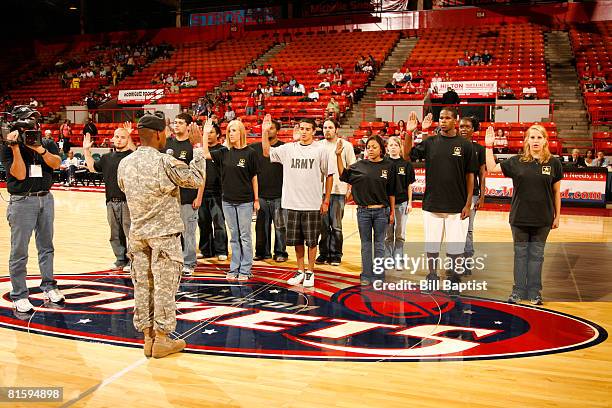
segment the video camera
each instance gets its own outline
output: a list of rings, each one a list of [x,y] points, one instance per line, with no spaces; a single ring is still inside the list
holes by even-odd
[[[0,144],[12,145],[20,143],[31,146],[41,145],[42,132],[39,130],[38,121],[40,117],[40,113],[32,109],[26,105],[15,106],[11,113],[5,112],[1,127]],[[17,141],[8,141],[7,137],[9,133],[15,131],[16,129],[19,133]]]

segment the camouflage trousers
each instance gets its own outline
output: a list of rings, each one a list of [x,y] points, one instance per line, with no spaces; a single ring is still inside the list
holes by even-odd
[[[180,234],[171,235],[146,239],[129,239],[129,254],[132,261],[131,273],[134,289],[135,306],[134,311],[134,325],[137,330],[142,332],[147,328],[152,326],[157,330],[167,333],[174,331],[176,324],[176,295],[180,281],[183,262]]]

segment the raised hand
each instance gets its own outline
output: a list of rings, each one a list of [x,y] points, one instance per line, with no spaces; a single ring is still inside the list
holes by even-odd
[[[488,147],[493,147],[495,140],[495,131],[493,127],[494,126],[489,126],[486,131],[485,138],[485,146]]]
[[[301,135],[299,129],[299,124],[297,124],[294,126],[293,135],[293,139],[294,141],[298,141],[301,137]]]
[[[196,122],[193,122],[189,125],[188,130],[189,138],[192,145],[195,145],[199,144],[204,145],[205,141],[204,140],[204,134]]]
[[[266,114],[263,120],[262,125],[262,135],[267,135],[272,126],[272,121],[271,116],[270,114]]]
[[[335,151],[336,155],[338,155],[338,156],[342,154],[344,147],[344,145],[342,139],[339,139],[337,142],[337,143]]]
[[[412,132],[417,129],[418,125],[418,121],[416,112],[412,111],[411,111],[409,115],[409,117],[406,123],[406,128],[408,132]]]
[[[433,121],[433,117],[432,113],[430,113],[424,117],[421,127],[422,127],[422,131],[425,131],[431,127]]]
[[[205,137],[208,137],[209,132],[213,129],[213,122],[211,118],[207,118],[207,119],[204,124],[203,129],[203,133]]]
[[[133,129],[132,123],[129,121],[125,121],[122,127],[130,134],[132,133]]]
[[[88,131],[84,136],[83,141],[83,146],[82,146],[84,150],[88,150],[92,148],[93,144],[92,140],[91,139],[91,135]]]

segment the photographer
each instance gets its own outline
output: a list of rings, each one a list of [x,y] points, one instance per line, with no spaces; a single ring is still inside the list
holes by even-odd
[[[17,121],[5,138],[5,144],[0,147],[0,158],[7,172],[7,187],[11,197],[7,210],[7,217],[11,230],[11,249],[9,261],[9,270],[12,287],[10,295],[16,310],[23,313],[31,312],[33,307],[28,298],[29,293],[26,282],[28,254],[28,245],[33,231],[37,231],[35,235],[38,252],[39,267],[42,278],[40,286],[45,298],[54,303],[62,302],[65,298],[58,289],[57,284],[53,277],[53,260],[54,254],[53,239],[54,199],[49,190],[52,185],[52,177],[54,169],[59,169],[61,160],[58,148],[53,140],[47,139],[40,140],[40,131],[37,138],[25,129],[35,129],[37,112],[27,107],[17,107],[12,114],[17,117]]]

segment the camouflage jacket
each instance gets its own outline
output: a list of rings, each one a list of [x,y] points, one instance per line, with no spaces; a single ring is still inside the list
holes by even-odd
[[[160,152],[152,147],[140,146],[135,152],[121,160],[118,169],[118,186],[126,195],[131,221],[130,235],[137,239],[144,239],[179,233],[184,231],[183,223],[180,214],[180,200],[179,187],[196,189],[203,185],[205,178],[205,161],[201,147],[194,149],[194,157],[189,165],[167,154]]]

